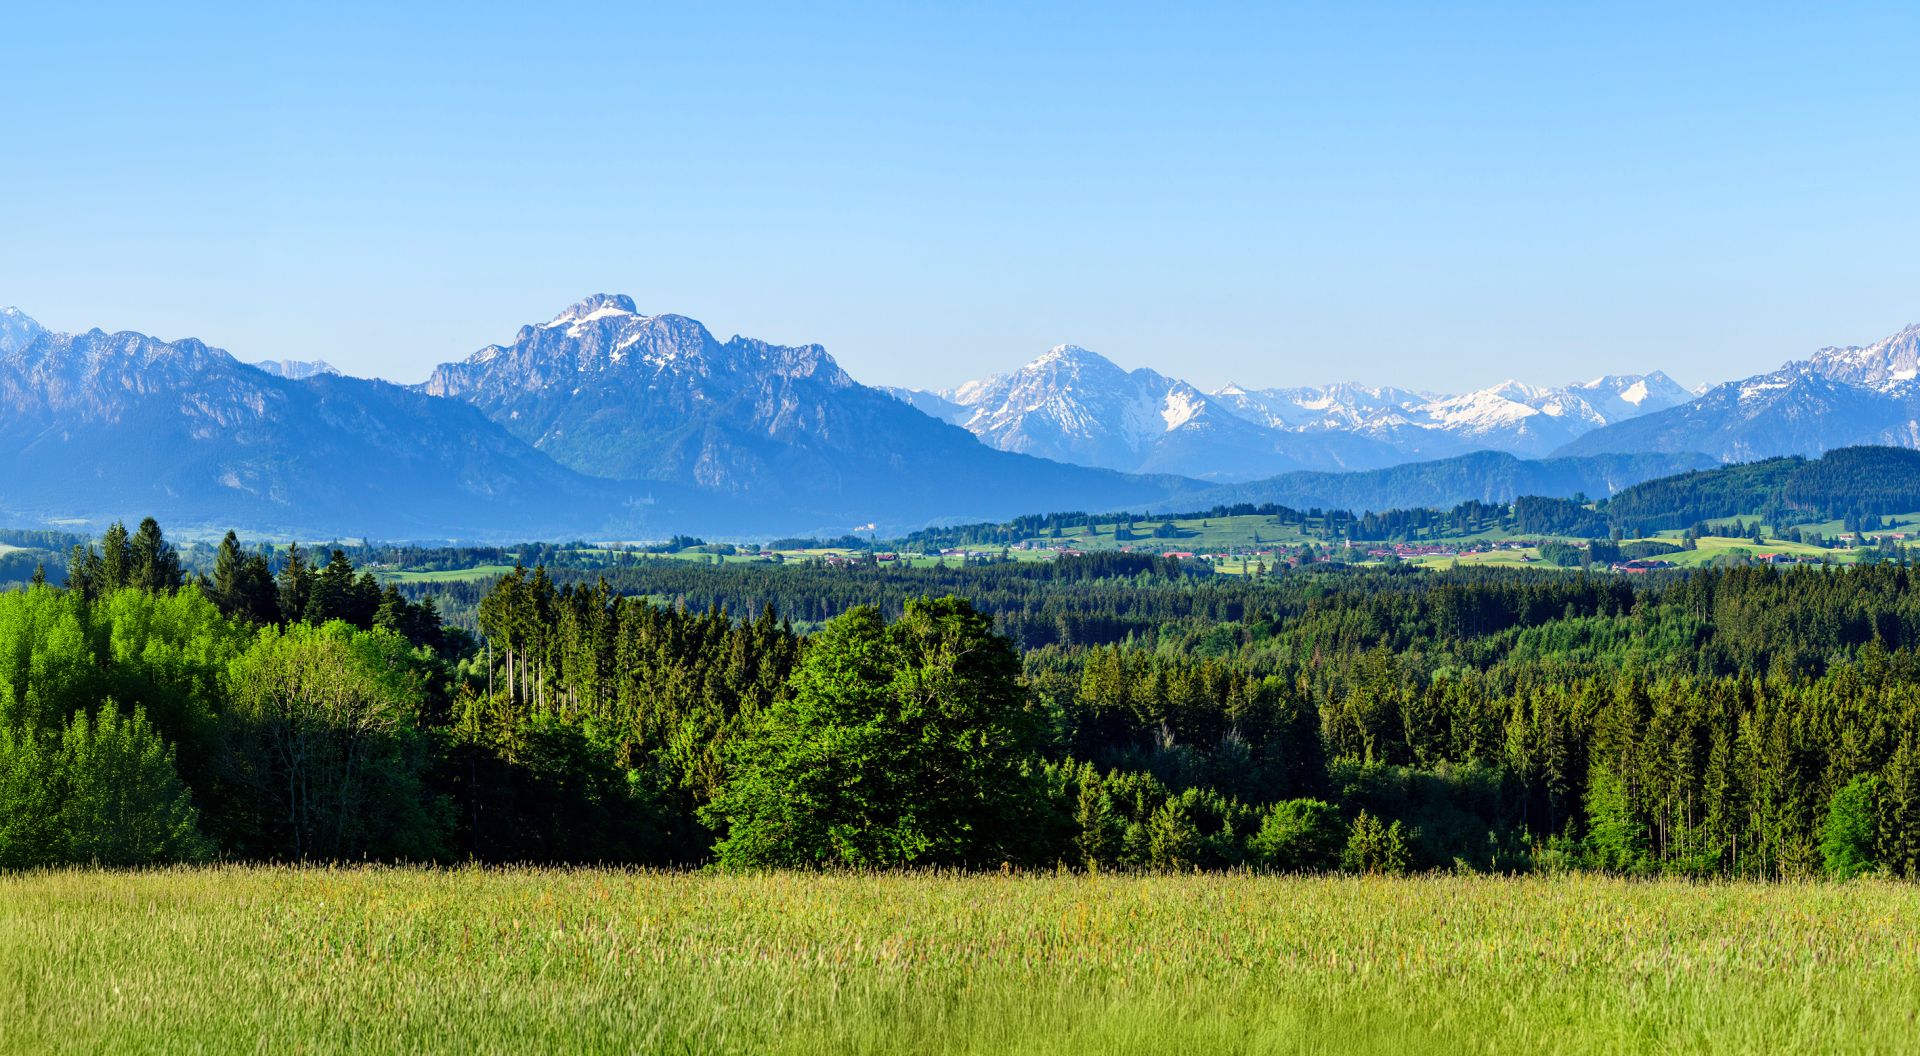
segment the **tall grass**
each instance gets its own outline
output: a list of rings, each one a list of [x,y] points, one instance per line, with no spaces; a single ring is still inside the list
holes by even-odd
[[[1920,888],[1868,882],[1844,886],[1641,883],[1594,878],[1357,878],[791,875],[723,876],[603,871],[219,868],[141,873],[57,872],[0,877],[0,1051],[23,1052],[1323,1053],[1901,1052],[1920,1046]]]

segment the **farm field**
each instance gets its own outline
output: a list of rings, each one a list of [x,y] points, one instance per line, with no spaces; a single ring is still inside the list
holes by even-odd
[[[143,872],[36,872],[0,877],[0,1052],[608,1052],[775,1053],[1841,1052],[1910,1051],[1920,999],[1920,889],[1895,883],[1803,884],[1636,882],[1595,877],[1353,877],[781,874],[726,875],[603,871],[224,868]]]
[[[1150,518],[1136,520],[1133,539],[1116,539],[1112,523],[1063,530],[1058,537],[1048,533],[1020,541],[1038,549],[1020,549],[1018,544],[965,544],[946,557],[900,550],[891,567],[958,567],[965,560],[960,554],[1017,561],[1050,561],[1057,557],[1056,549],[1103,551],[1126,549],[1141,553],[1185,552],[1234,555],[1214,566],[1215,571],[1229,575],[1255,571],[1263,559],[1257,551],[1296,548],[1307,542],[1324,549],[1341,546],[1301,532],[1297,526],[1281,527],[1264,514],[1205,518],[1175,518],[1173,538],[1153,538],[1154,529],[1163,523]],[[1682,567],[1703,567],[1724,558],[1747,560],[1765,554],[1789,554],[1838,565],[1884,558],[1876,549],[1827,548],[1780,538],[1767,528],[1765,543],[1756,545],[1750,535],[1710,534],[1697,539],[1695,549],[1660,556],[1660,560]],[[703,546],[645,556],[610,550],[602,552],[612,565],[638,560],[667,560],[713,565],[866,560],[867,552],[836,547],[714,553]],[[1559,568],[1543,561],[1538,545],[1516,549],[1488,549],[1477,552],[1429,554],[1406,557],[1407,563],[1426,568],[1481,566]],[[379,571],[383,581],[410,584],[489,581],[511,570],[507,564],[488,563],[462,569],[437,570],[409,569]],[[1584,538],[1500,531],[1422,536],[1415,544],[1447,548],[1506,542],[1558,541],[1586,545]],[[1885,517],[1873,533],[1920,532],[1920,513]],[[1650,541],[1680,545],[1684,532],[1672,529],[1622,543]],[[1831,538],[1842,533],[1839,521],[1802,527]],[[1356,564],[1377,564],[1379,559],[1361,557]],[[1270,571],[1285,558],[1267,560]],[[1365,542],[1365,549],[1394,544]],[[1732,520],[1713,524],[1724,531]]]

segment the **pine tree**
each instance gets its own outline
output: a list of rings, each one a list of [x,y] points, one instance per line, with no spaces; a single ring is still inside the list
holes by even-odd
[[[1398,820],[1386,825],[1363,809],[1355,818],[1350,829],[1342,858],[1342,865],[1350,871],[1374,874],[1401,875],[1409,870],[1410,858],[1403,826]]]
[[[1148,860],[1153,869],[1171,872],[1185,871],[1192,868],[1200,841],[1200,835],[1183,803],[1177,797],[1169,799],[1154,811],[1147,823]]]
[[[306,560],[306,556],[296,543],[290,543],[286,559],[278,574],[278,596],[281,618],[285,622],[298,622],[305,618],[312,588],[313,574]]]
[[[235,532],[229,531],[223,539],[216,554],[214,575],[208,585],[208,594],[224,613],[232,618],[255,624],[273,623],[281,619],[277,590],[266,558],[259,554],[248,554],[241,547]]]
[[[216,552],[214,572],[208,590],[209,595],[225,614],[238,617],[246,607],[245,584],[247,557],[241,550],[237,534],[230,529],[223,538]]]
[[[85,598],[96,598],[102,593],[102,572],[100,555],[93,547],[75,544],[70,551],[67,576],[67,587]]]
[[[1078,831],[1074,842],[1082,865],[1091,872],[1112,861],[1117,848],[1116,820],[1112,806],[1093,767],[1088,763],[1083,770],[1076,802],[1075,821]]]
[[[98,579],[94,592],[99,595],[109,594],[128,585],[132,558],[129,536],[123,522],[115,521],[106,529],[101,541],[101,558],[98,571]]]
[[[183,572],[177,551],[165,538],[156,520],[149,517],[144,519],[127,544],[128,562],[125,585],[153,592],[174,592],[183,585]]]

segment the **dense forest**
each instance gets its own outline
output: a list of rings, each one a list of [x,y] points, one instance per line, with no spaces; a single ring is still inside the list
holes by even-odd
[[[594,571],[520,567],[480,590],[445,584],[440,601],[383,587],[342,552],[248,549],[229,535],[205,574],[192,574],[152,521],[72,550],[62,587],[41,583],[0,595],[0,866],[208,859],[607,862],[722,865],[1541,870],[1773,877],[1920,873],[1920,573],[1896,563],[1845,569],[1738,568],[1631,578],[1563,571],[1305,567],[1266,577],[1207,576],[1165,559],[1121,553],[954,570],[661,563]],[[441,605],[471,607],[478,635],[444,624]]]
[[[1920,451],[1879,446],[1835,449],[1814,460],[1793,456],[1701,470],[1646,481],[1599,500],[1522,495],[1509,502],[1466,501],[1447,509],[1414,507],[1380,510],[1297,508],[1271,503],[1235,503],[1182,513],[1060,513],[1022,517],[1010,521],[925,529],[890,544],[913,552],[962,545],[1004,545],[1078,528],[1128,529],[1173,517],[1186,519],[1254,515],[1273,518],[1275,526],[1322,540],[1395,541],[1455,537],[1498,529],[1528,535],[1604,538],[1610,535],[1638,536],[1734,518],[1755,517],[1779,530],[1836,519],[1860,526],[1877,517],[1920,510]]]

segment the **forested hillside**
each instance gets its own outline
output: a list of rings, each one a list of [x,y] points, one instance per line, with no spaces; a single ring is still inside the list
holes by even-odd
[[[1315,507],[1359,512],[1417,508],[1446,508],[1468,501],[1503,503],[1525,495],[1602,497],[1641,482],[1713,465],[1713,459],[1693,453],[1601,454],[1578,457],[1529,460],[1498,451],[1481,451],[1461,456],[1355,472],[1342,473],[1299,471],[1260,481],[1226,486],[1172,500],[1186,506],[1160,505],[1159,510],[1199,508],[1210,504],[1277,503],[1299,508]]]
[[[1601,507],[1611,523],[1631,534],[1681,528],[1702,520],[1753,515],[1776,525],[1854,518],[1920,510],[1920,451],[1883,447],[1851,447],[1832,450],[1817,459],[1783,457],[1660,478],[1630,487],[1608,499]]]
[[[443,628],[435,607],[382,587],[345,557],[253,552],[229,538],[209,575],[192,578],[151,522],[73,553],[67,590],[43,585],[0,595],[0,863],[139,862],[206,858],[985,866],[1172,868],[1596,870],[1766,877],[1920,871],[1920,594],[1908,567],[1717,570],[1639,580],[1561,572],[1310,568],[1261,579],[1195,575],[1169,560],[1120,554],[961,571],[646,565],[597,576],[518,568],[475,599],[481,638]]]
[[[1829,521],[1858,525],[1870,518],[1920,511],[1920,451],[1881,447],[1854,447],[1832,451],[1817,459],[1787,457],[1684,472],[1632,484],[1609,496],[1560,484],[1538,492],[1505,490],[1508,497],[1448,502],[1436,497],[1458,493],[1458,486],[1436,483],[1430,488],[1418,482],[1451,480],[1473,462],[1544,468],[1552,463],[1522,463],[1494,453],[1335,478],[1359,489],[1333,492],[1360,501],[1347,504],[1324,500],[1297,503],[1240,501],[1147,512],[1059,512],[1015,518],[1005,522],[942,526],[910,533],[893,544],[908,549],[976,544],[1007,545],[1081,527],[1255,515],[1272,518],[1272,526],[1326,541],[1461,537],[1496,530],[1526,535],[1600,538],[1615,533],[1631,538],[1663,531],[1681,531],[1709,521],[1754,517],[1778,529]],[[1360,487],[1364,480],[1409,482],[1409,489]],[[1381,495],[1395,498],[1395,504],[1382,504]]]

